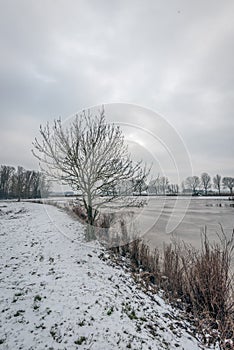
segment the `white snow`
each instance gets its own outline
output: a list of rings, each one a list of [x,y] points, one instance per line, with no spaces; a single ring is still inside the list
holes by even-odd
[[[181,320],[177,311],[167,304],[157,295],[145,294],[133,280],[130,274],[114,264],[101,246],[96,242],[89,243],[85,242],[82,225],[74,218],[58,208],[31,203],[0,202],[0,259],[1,263],[0,278],[0,349],[52,349],[88,349],[97,350],[126,349],[183,349],[192,350],[204,348],[189,332],[189,324]],[[99,255],[104,256],[102,260]]]

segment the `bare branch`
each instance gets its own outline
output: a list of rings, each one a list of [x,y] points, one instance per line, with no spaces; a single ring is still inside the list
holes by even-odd
[[[87,212],[90,223],[93,223],[94,216],[97,216],[96,211],[100,206],[100,203],[107,203],[119,197],[114,189],[121,183],[131,180],[134,188],[137,183],[143,183],[146,179],[149,172],[145,164],[143,168],[142,160],[136,163],[132,161],[122,132],[118,126],[106,123],[104,108],[97,115],[92,116],[90,111],[85,111],[76,115],[72,123],[66,129],[62,125],[61,119],[55,120],[52,129],[47,122],[45,127],[40,126],[41,142],[35,139],[33,153],[40,161],[42,170],[53,178],[61,180],[72,187],[73,189],[81,191],[84,205]],[[99,200],[105,191],[113,194]]]

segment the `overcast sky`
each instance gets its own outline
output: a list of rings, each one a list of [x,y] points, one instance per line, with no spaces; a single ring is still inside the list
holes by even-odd
[[[218,173],[234,177],[234,0],[191,0],[113,1],[44,0],[36,1],[0,0],[0,164],[22,165],[26,168],[37,168],[37,162],[30,153],[31,143],[38,133],[39,125],[60,116],[64,119],[84,108],[105,103],[122,102],[143,106],[162,115],[176,135],[180,135],[190,155],[194,172],[199,175],[203,171],[209,172],[212,176]],[[149,128],[160,137],[160,131],[157,127],[157,122],[151,113]],[[134,114],[127,113],[127,108],[122,120],[134,125]]]

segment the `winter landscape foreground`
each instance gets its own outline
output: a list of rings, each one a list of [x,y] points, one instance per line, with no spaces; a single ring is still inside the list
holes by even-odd
[[[31,203],[0,202],[0,257],[1,261],[0,280],[0,349],[87,349],[100,350],[123,349],[186,349],[191,350],[204,348],[193,335],[192,326],[158,295],[143,292],[139,286],[135,283],[129,272],[114,263],[109,257],[108,253],[97,242],[85,243],[82,225],[74,218],[58,208]]]

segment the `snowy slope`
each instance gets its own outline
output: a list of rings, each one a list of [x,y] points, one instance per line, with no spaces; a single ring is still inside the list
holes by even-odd
[[[66,213],[54,207],[31,203],[0,202],[0,258],[1,262],[0,279],[0,349],[88,349],[97,350],[126,349],[185,349],[189,350],[200,349],[199,343],[181,325],[187,325],[176,317],[176,312],[158,296],[147,295],[135,284],[130,275],[121,268],[113,264],[110,259],[100,259],[100,254],[106,256],[106,252],[95,242],[88,244],[84,241],[82,224]]]

